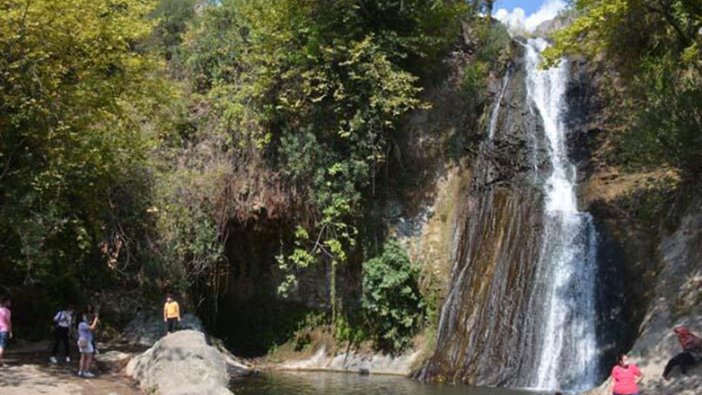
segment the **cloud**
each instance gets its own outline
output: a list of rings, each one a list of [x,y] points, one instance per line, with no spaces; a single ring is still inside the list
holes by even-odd
[[[567,4],[564,0],[546,0],[536,12],[528,16],[522,8],[514,8],[511,12],[503,8],[496,11],[493,15],[496,19],[508,26],[512,30],[518,32],[533,32],[537,26],[543,22],[552,19],[557,16],[559,12],[565,8]]]

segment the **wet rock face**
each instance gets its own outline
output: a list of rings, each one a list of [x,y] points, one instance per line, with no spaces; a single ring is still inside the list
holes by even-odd
[[[492,141],[486,141],[480,146],[479,156],[473,166],[475,173],[473,187],[474,192],[486,190],[493,186],[509,188],[515,187],[522,188],[534,188],[534,179],[543,179],[550,169],[547,157],[547,147],[542,143],[543,139],[533,137],[543,135],[542,126],[539,117],[535,117],[532,108],[527,104],[526,77],[522,58],[515,58],[510,66],[511,70],[511,77],[500,105],[500,109],[496,121],[495,135]]]
[[[597,93],[607,81],[602,76],[616,71],[592,69],[589,64],[574,60],[571,64],[571,83],[568,88],[568,100],[571,107],[569,148],[584,180],[580,200],[594,216],[600,238],[598,288],[599,323],[603,329],[599,343],[604,345],[602,361],[604,374],[610,372],[618,352],[629,352],[646,376],[641,385],[642,393],[659,394],[698,394],[702,385],[702,366],[683,377],[676,372],[671,381],[663,381],[660,376],[667,361],[680,351],[680,347],[671,330],[675,324],[685,323],[698,333],[702,333],[702,221],[699,199],[690,201],[686,187],[671,188],[665,191],[671,204],[658,208],[650,220],[641,219],[632,203],[656,192],[638,188],[631,180],[642,176],[634,173],[621,172],[597,152],[608,143],[614,133],[601,133],[608,125],[602,114],[607,107]],[[611,393],[607,383],[587,394],[595,395]],[[644,176],[654,180],[658,175]]]
[[[592,214],[598,236],[598,251],[597,255],[598,269],[597,294],[598,328],[598,344],[602,345],[601,354],[601,362],[604,366],[603,373],[607,373],[608,368],[618,353],[627,348],[632,342],[635,325],[632,321],[633,316],[632,305],[639,303],[637,299],[627,298],[625,293],[627,273],[626,263],[629,258],[613,233],[611,225],[612,212],[599,205],[589,205],[587,196],[581,191],[579,205]],[[599,164],[591,159],[596,147],[596,143],[602,131],[600,127],[603,108],[602,100],[598,94],[598,84],[597,71],[591,69],[589,64],[581,58],[569,60],[570,78],[566,89],[567,111],[565,118],[569,132],[567,143],[570,158],[578,169],[579,181],[584,181],[594,173]]]
[[[535,267],[538,258],[543,214],[543,197],[538,183],[549,170],[544,148],[532,136],[539,135],[541,128],[526,101],[525,74],[523,65],[518,62],[512,65],[513,73],[503,99],[494,140],[484,140],[473,166],[474,174],[471,190],[465,198],[462,220],[458,222],[455,236],[458,241],[455,253],[450,290],[442,311],[435,353],[418,373],[421,379],[456,381],[482,385],[515,386],[518,382],[523,359],[533,341],[521,331],[531,318],[526,315]]]
[[[681,347],[672,329],[677,324],[686,324],[694,334],[702,335],[702,265],[702,202],[698,200],[687,207],[675,229],[660,235],[660,241],[656,242],[660,256],[660,263],[653,262],[649,264],[659,266],[655,271],[651,270],[644,282],[651,290],[652,295],[644,306],[646,320],[636,322],[636,328],[629,334],[637,336],[632,347],[627,344],[620,351],[628,351],[633,360],[642,370],[644,378],[640,385],[641,393],[663,395],[698,395],[702,386],[702,363],[683,375],[678,368],[673,369],[669,380],[663,380],[661,376],[667,362],[681,351]],[[582,395],[603,395],[612,393],[606,383],[599,388]]]

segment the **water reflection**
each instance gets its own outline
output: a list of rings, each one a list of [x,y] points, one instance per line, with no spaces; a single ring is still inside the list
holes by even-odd
[[[324,394],[345,395],[488,395],[546,395],[542,393],[493,388],[478,388],[456,385],[448,385],[426,384],[400,377],[375,375],[365,376],[353,374],[318,372],[273,372],[261,376],[241,379],[235,381],[231,388],[236,395],[310,395]]]

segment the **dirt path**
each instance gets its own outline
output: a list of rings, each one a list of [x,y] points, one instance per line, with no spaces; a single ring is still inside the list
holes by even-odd
[[[62,395],[66,394],[75,395],[141,395],[142,393],[131,379],[118,374],[101,374],[92,379],[84,379],[76,376],[77,362],[56,364],[56,365],[49,364],[46,353],[36,353],[14,352],[8,350],[5,367],[0,367],[0,395]]]

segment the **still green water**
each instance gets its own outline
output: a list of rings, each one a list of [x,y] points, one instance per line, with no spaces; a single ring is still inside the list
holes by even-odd
[[[402,377],[372,375],[364,376],[353,374],[318,372],[274,372],[255,377],[241,379],[234,382],[231,388],[236,395],[363,395],[529,395],[548,395],[542,393],[493,388],[479,388],[456,385],[448,385],[426,384]]]

